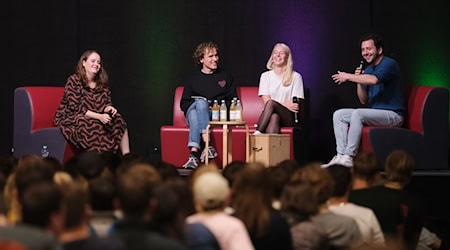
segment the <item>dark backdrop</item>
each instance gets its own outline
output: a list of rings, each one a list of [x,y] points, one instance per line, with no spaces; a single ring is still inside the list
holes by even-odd
[[[257,85],[273,46],[277,42],[286,42],[292,48],[295,69],[303,75],[305,87],[310,89],[310,139],[311,160],[328,160],[335,148],[331,119],[333,110],[345,106],[359,106],[356,96],[354,84],[335,85],[329,77],[337,70],[353,71],[360,61],[358,37],[368,31],[375,31],[383,35],[386,41],[385,53],[392,56],[400,63],[407,84],[449,86],[450,35],[448,31],[450,24],[449,1],[443,0],[422,1],[362,0],[340,0],[336,1],[314,0],[244,0],[240,1],[220,0],[169,0],[165,1],[137,0],[122,1],[118,0],[44,0],[40,1],[24,0],[3,0],[0,4],[1,51],[0,72],[2,119],[0,130],[0,154],[11,153],[12,143],[13,91],[17,86],[30,85],[64,86],[67,78],[72,72],[80,55],[87,49],[96,49],[101,53],[104,65],[109,74],[114,104],[128,121],[132,151],[147,155],[158,152],[160,143],[159,126],[171,123],[173,92],[176,86],[181,85],[183,76],[193,69],[191,58],[193,50],[199,42],[212,40],[220,46],[221,65],[233,74],[238,85]]]

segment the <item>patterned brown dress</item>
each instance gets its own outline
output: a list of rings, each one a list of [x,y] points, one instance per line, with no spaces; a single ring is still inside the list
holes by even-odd
[[[121,140],[126,128],[126,123],[118,112],[107,125],[97,119],[91,118],[85,115],[88,110],[102,114],[106,106],[112,105],[111,98],[111,94],[109,88],[98,88],[92,89],[88,87],[84,87],[81,81],[77,75],[73,74],[68,78],[60,105],[55,114],[54,123],[60,128],[62,133],[67,140],[78,148],[82,150],[101,152],[111,151],[118,152]]]

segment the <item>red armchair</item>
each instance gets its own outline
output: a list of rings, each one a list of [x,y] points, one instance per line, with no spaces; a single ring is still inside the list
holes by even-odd
[[[449,91],[447,88],[426,86],[412,86],[408,93],[407,106],[407,114],[403,128],[397,128],[375,127],[370,126],[364,127],[362,133],[361,146],[361,150],[367,152],[374,151],[379,158],[383,163],[391,151],[397,149],[402,149],[411,154],[414,158],[417,170],[448,170],[449,116]]]
[[[184,114],[180,108],[179,105],[183,90],[183,87],[180,86],[175,89],[173,112],[173,125],[168,125],[162,126],[160,130],[161,142],[161,160],[174,165],[180,168],[184,164],[188,157],[189,153],[187,146],[189,129],[186,123]],[[237,91],[238,97],[241,101],[243,109],[243,119],[249,127],[251,133],[254,132],[259,116],[263,108],[263,103],[258,94],[258,87],[237,87]],[[233,160],[240,160],[245,161],[245,130],[242,126],[232,129],[233,143]],[[219,155],[213,162],[222,168],[222,129],[218,127],[213,127],[211,134],[211,142],[216,148]],[[280,129],[282,134],[289,134],[291,137],[291,150],[290,154],[292,159],[294,158],[294,134],[296,130],[294,127],[284,127]]]
[[[37,87],[19,87],[14,90],[14,124],[13,139],[14,155],[18,157],[28,154],[32,154],[41,155],[41,150],[43,145],[47,145],[51,157],[55,157],[63,163],[75,154],[76,150],[73,146],[69,145],[61,133],[59,128],[55,127],[54,122],[54,114],[60,103],[64,91],[64,87],[48,87],[41,86]]]

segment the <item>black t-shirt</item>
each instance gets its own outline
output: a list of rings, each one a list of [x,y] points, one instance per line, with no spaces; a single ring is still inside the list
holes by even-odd
[[[192,73],[184,80],[184,89],[180,104],[180,108],[186,113],[191,104],[194,102],[193,96],[199,96],[204,97],[208,100],[211,101],[215,99],[219,101],[225,100],[228,107],[233,97],[237,97],[236,87],[230,74],[225,71],[221,69],[217,69],[214,73],[210,74],[205,74],[199,70]]]
[[[374,212],[386,237],[388,237],[395,232],[396,225],[400,223],[404,225],[404,233],[403,238],[409,249],[415,249],[420,232],[424,224],[425,216],[425,205],[420,199],[407,191],[404,190],[388,188],[383,186],[379,186],[370,188],[350,191],[349,201],[359,205],[365,206],[371,208]]]
[[[383,232],[386,237],[393,236],[397,236],[397,226],[404,223],[401,207],[401,203],[399,199],[398,195],[392,192],[387,188],[383,186],[377,186],[369,188],[352,190],[349,195],[349,202],[372,209],[377,218],[381,228]]]

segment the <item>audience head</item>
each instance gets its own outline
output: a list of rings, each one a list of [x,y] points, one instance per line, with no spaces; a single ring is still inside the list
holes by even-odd
[[[53,172],[61,171],[63,170],[63,166],[61,162],[56,158],[54,157],[49,156],[42,159],[46,162],[51,168]]]
[[[160,161],[159,161],[152,164],[158,172],[160,174],[162,181],[165,181],[173,178],[177,178],[181,177],[177,170],[175,166],[166,162]]]
[[[15,172],[15,182],[19,198],[19,202],[21,202],[21,198],[24,190],[29,186],[33,186],[35,183],[44,182],[42,181],[48,182],[52,182],[54,173],[50,166],[45,163],[43,159],[35,155],[27,155],[20,158],[18,164],[17,168]]]
[[[113,181],[107,178],[98,177],[93,179],[88,182],[88,188],[89,198],[92,210],[97,211],[113,211],[113,202],[116,194],[116,190],[115,185]]]
[[[86,87],[89,82],[87,75],[87,69],[86,69],[89,64],[94,62],[99,64],[99,68],[97,72],[95,72],[95,75],[93,80],[97,83],[97,88],[106,88],[108,85],[108,80],[109,82],[108,76],[102,64],[100,55],[97,51],[93,50],[87,50],[80,57],[76,67],[75,73],[83,83]]]
[[[165,187],[169,188],[177,193],[178,201],[180,204],[180,208],[182,211],[185,217],[195,213],[196,211],[195,212],[194,200],[192,191],[189,187],[188,180],[185,178],[171,178],[163,182]]]
[[[271,166],[267,168],[268,175],[269,177],[271,190],[271,194],[273,199],[278,199],[281,197],[281,193],[285,184],[289,181],[290,176],[287,169],[282,167],[276,166]]]
[[[261,163],[248,163],[247,165],[241,172],[235,181],[232,187],[233,191],[233,198],[232,203],[233,208],[238,209],[239,205],[243,205],[247,207],[251,207],[253,205],[258,205],[263,206],[267,208],[271,207],[271,190],[270,181],[266,167]]]
[[[195,202],[197,211],[202,212],[200,211],[222,210],[226,205],[227,200],[229,196],[230,190],[227,180],[217,171],[209,171],[199,174],[193,181],[193,187],[192,185],[194,201]]]
[[[143,155],[137,153],[131,152],[122,156],[122,161],[120,166],[118,167],[121,169],[125,169],[131,166],[138,164],[149,164],[149,163]]]
[[[319,211],[319,206],[317,198],[312,187],[308,183],[299,181],[293,181],[287,183],[284,188],[282,192],[280,200],[281,202],[281,210],[283,214],[287,215],[288,221],[291,225],[308,220],[312,216],[316,215]]]
[[[53,176],[53,180],[57,185],[61,186],[67,184],[69,184],[73,182],[73,178],[67,172],[61,171],[56,171]]]
[[[211,164],[203,165],[195,169],[194,170],[189,176],[188,178],[189,182],[189,185],[191,189],[192,190],[195,179],[202,174],[208,172],[213,172],[220,173],[218,169],[217,165],[210,163]]]
[[[165,234],[180,240],[185,240],[185,220],[188,213],[187,211],[189,207],[193,207],[192,202],[192,195],[190,195],[188,186],[185,180],[180,178],[174,178],[166,181],[155,187],[153,195],[154,206],[152,212],[152,222],[156,224],[163,232]],[[186,201],[190,198],[190,202]]]
[[[78,227],[83,224],[87,224],[90,209],[88,199],[88,195],[86,190],[83,186],[78,183],[72,183],[63,185],[63,193],[64,201],[66,212],[64,228],[66,230],[71,230]]]
[[[22,222],[26,224],[33,225],[43,229],[49,230],[56,235],[60,233],[64,224],[64,216],[63,195],[61,189],[54,183],[50,181],[43,181],[29,186],[24,190],[21,201],[22,215]]]
[[[78,162],[78,156],[74,156],[70,158],[63,164],[63,170],[70,174],[73,179],[76,179],[80,177],[81,176],[77,168]]]
[[[223,176],[227,179],[228,182],[230,187],[231,187],[238,176],[246,166],[246,162],[242,161],[233,161],[225,166],[225,167],[222,171]]]
[[[81,175],[82,176],[88,180],[91,179],[95,178],[101,175],[106,166],[106,163],[102,157],[101,154],[93,151],[87,151],[82,153],[78,156],[77,167],[78,170]]]
[[[301,165],[294,159],[286,159],[276,164],[276,166],[284,169],[287,171],[289,176],[296,171],[301,168]]]
[[[15,223],[19,221],[20,221],[20,205],[18,200],[17,187],[15,183],[15,173],[11,173],[8,177],[3,191],[0,195],[1,198],[2,196],[5,211],[5,215],[7,216],[8,221],[14,224]]]
[[[333,191],[334,189],[332,196],[335,197],[342,197],[346,195],[350,190],[352,186],[352,176],[351,169],[348,167],[342,165],[336,164],[334,164],[325,169],[331,174],[331,175],[334,181],[334,186]]]
[[[385,163],[386,181],[397,182],[404,186],[409,182],[411,176],[415,166],[412,156],[403,150],[393,150],[388,156]]]
[[[106,168],[108,168],[111,172],[111,173],[115,174],[117,169],[118,169],[122,162],[122,157],[118,153],[110,152],[112,151],[101,152],[101,156],[105,163]]]
[[[325,204],[331,196],[333,192],[334,181],[330,174],[326,169],[322,168],[319,163],[311,163],[306,165],[302,168],[296,172],[295,172],[290,181],[297,181],[309,183],[311,185],[318,200],[319,204]]]
[[[235,216],[242,220],[248,231],[254,231],[259,236],[264,235],[267,231],[268,226],[272,209],[272,201],[270,181],[266,167],[261,163],[248,163],[246,167],[242,170],[232,187],[233,193],[231,206],[235,212]]]
[[[10,175],[15,169],[18,163],[18,158],[13,156],[1,156],[0,159],[0,198],[2,193],[7,182],[7,180]]]
[[[353,161],[353,165],[352,169],[354,178],[358,178],[366,181],[370,184],[377,178],[380,170],[381,166],[380,162],[374,152],[360,152],[354,157]]]
[[[17,157],[13,156],[0,156],[0,174],[3,174],[6,178],[14,171],[17,166],[19,160]]]
[[[151,216],[150,211],[150,201],[151,201],[154,188],[161,182],[158,172],[148,163],[137,163],[126,167],[123,171],[119,171],[117,178],[117,196],[121,209],[126,217],[140,219],[150,219]]]

